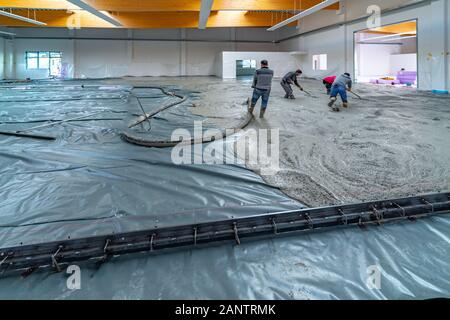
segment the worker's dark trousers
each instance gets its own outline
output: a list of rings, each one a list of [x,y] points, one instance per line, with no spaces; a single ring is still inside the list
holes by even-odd
[[[286,92],[286,96],[284,97],[289,97],[293,96],[293,90],[290,84],[286,82],[283,82],[282,80],[281,85],[285,91]]]
[[[332,84],[328,83],[324,81],[323,82],[323,83],[325,86],[327,90],[327,94],[330,95],[331,91]]]

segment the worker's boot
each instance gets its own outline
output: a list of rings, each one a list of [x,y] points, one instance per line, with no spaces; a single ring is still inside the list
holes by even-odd
[[[290,95],[289,98],[290,99],[294,100],[295,98],[295,96],[294,95]]]
[[[348,108],[348,102],[343,102],[343,106],[344,108]]]
[[[264,118],[264,113],[265,115],[266,109],[265,108],[261,108],[260,112],[260,116],[259,116],[261,119]]]
[[[248,112],[251,114],[253,114],[255,106],[253,105],[252,104],[251,99],[248,99]]]
[[[331,97],[329,103],[328,102],[328,107],[333,108],[333,106],[337,99],[336,97]]]
[[[289,95],[287,93],[284,97],[285,99],[289,99]]]

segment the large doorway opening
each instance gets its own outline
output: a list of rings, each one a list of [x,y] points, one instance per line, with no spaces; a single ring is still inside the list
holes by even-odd
[[[417,86],[417,20],[413,20],[371,29],[367,29],[356,32],[354,36],[355,49],[354,56],[355,76],[356,82],[371,83],[381,85],[406,86]]]

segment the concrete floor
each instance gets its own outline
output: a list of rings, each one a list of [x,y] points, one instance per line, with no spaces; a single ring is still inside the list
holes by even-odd
[[[450,98],[412,89],[359,84],[354,88],[365,100],[350,96],[350,109],[337,113],[329,111],[327,106],[328,98],[321,82],[304,78],[301,83],[314,97],[309,97],[298,91],[296,100],[285,100],[278,80],[274,80],[270,104],[265,119],[256,118],[248,128],[280,128],[280,171],[275,175],[263,176],[267,182],[280,188],[287,194],[310,206],[318,206],[404,196],[450,190]],[[230,115],[238,114],[246,108],[242,104],[252,91],[250,80],[223,80],[216,78],[191,77],[187,78],[165,78],[150,80],[162,84],[175,84],[188,89],[203,92],[193,112],[218,118],[226,117],[229,124],[220,124],[231,128],[236,122]]]
[[[91,299],[96,298],[197,299],[201,298],[240,299],[424,299],[448,296],[449,288],[448,216],[438,216],[413,223],[388,224],[362,232],[358,227],[267,241],[244,242],[241,246],[223,246],[150,257],[146,255],[106,264],[97,270],[83,269],[82,290],[72,291],[66,288],[66,273],[34,273],[25,280],[18,277],[1,278],[0,297],[14,298]],[[310,98],[299,93],[296,101],[285,100],[276,80],[266,120],[255,119],[249,128],[280,128],[281,171],[273,176],[264,176],[266,181],[281,188],[288,194],[311,206],[391,197],[450,189],[449,169],[450,103],[448,98],[409,90],[361,85],[354,89],[369,100],[360,101],[352,98],[350,108],[339,113],[329,112],[326,106],[327,98],[319,81],[305,80],[302,84],[318,98]],[[180,178],[167,175],[151,162],[152,153],[159,154],[168,150],[151,150],[126,144],[119,140],[109,128],[122,128],[126,123],[109,122],[104,125],[94,125],[94,130],[85,134],[87,124],[72,124],[51,129],[65,138],[53,153],[39,142],[14,140],[17,152],[12,152],[10,144],[5,144],[3,154],[14,153],[9,158],[2,177],[7,180],[3,188],[12,207],[11,194],[18,194],[20,210],[32,216],[18,216],[18,223],[41,223],[24,227],[31,229],[26,234],[22,228],[4,229],[5,237],[13,241],[32,236],[54,239],[54,235],[66,235],[66,228],[78,234],[85,232],[101,233],[108,228],[145,228],[144,221],[151,223],[165,219],[157,213],[148,220],[131,220],[124,212],[153,212],[165,199],[154,199]],[[192,112],[211,116],[211,121],[233,128],[245,110],[244,101],[251,93],[250,83],[246,81],[225,81],[215,78],[130,78],[107,80],[112,83],[175,85],[200,93]],[[212,177],[214,186],[199,182],[193,174],[187,179],[193,181],[187,194],[203,202],[205,193],[211,193],[219,207],[226,202],[217,196],[237,185],[234,179],[227,185],[221,177]],[[85,225],[58,219],[72,202],[84,209],[68,211],[72,220],[79,211],[88,218],[104,217],[102,210],[116,207],[126,210],[114,211],[112,220],[84,221]],[[366,290],[367,267],[380,266],[383,276],[382,290]],[[60,102],[54,102],[47,112],[75,111],[79,108],[95,109],[103,106],[81,101],[70,103],[69,111],[62,108]],[[258,197],[245,194],[246,184],[241,189],[239,202],[265,202],[269,195],[265,189]],[[123,194],[117,193],[118,176],[133,176]],[[181,206],[195,204],[195,212],[199,212],[196,202],[187,202],[184,193],[177,204]],[[253,207],[239,207],[239,214],[258,213]],[[134,162],[127,168],[110,164],[116,160]],[[44,225],[49,218],[59,221],[64,227]],[[99,180],[104,196],[99,200],[95,181]],[[30,187],[30,180],[43,186],[39,192]],[[5,218],[15,219],[5,202]],[[34,172],[49,164],[55,167],[47,172]],[[27,114],[33,118],[45,116],[33,110]],[[73,174],[76,178],[76,189],[67,180]],[[62,203],[53,201],[60,193],[65,193]],[[15,189],[23,185],[19,192],[9,192],[8,185]],[[16,111],[23,111],[29,104],[20,104]],[[122,102],[116,101],[116,109],[124,110]],[[176,220],[168,214],[167,219],[180,223],[187,220]],[[266,211],[267,205],[255,207]],[[29,194],[37,201],[29,202]],[[96,201],[85,201],[89,196]],[[139,112],[135,104],[132,111]],[[189,219],[196,215],[184,215]]]

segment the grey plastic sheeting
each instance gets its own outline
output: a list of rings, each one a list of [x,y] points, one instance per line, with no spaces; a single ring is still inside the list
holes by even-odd
[[[0,120],[2,130],[16,130],[36,125],[5,123],[32,120],[72,118],[101,110],[106,112],[94,118],[123,118],[127,120],[115,120],[72,122],[40,130],[38,133],[56,135],[59,139],[55,142],[0,136],[0,246],[6,246],[107,233],[200,222],[301,208],[301,204],[289,198],[276,189],[265,184],[259,176],[239,165],[195,165],[175,166],[170,159],[171,149],[148,149],[128,144],[120,139],[120,133],[139,110],[135,101],[122,99],[108,100],[98,99],[61,102],[0,102]],[[444,216],[416,222],[382,226],[364,231],[357,229],[340,229],[335,231],[244,243],[240,246],[228,245],[147,257],[144,253],[122,257],[95,269],[81,264],[81,290],[69,290],[66,285],[67,274],[35,273],[26,278],[10,277],[0,279],[0,298],[63,299],[202,299],[341,299],[430,298],[450,296],[450,249],[449,242],[450,218]],[[59,90],[61,97],[100,98],[124,95],[123,89],[80,90],[72,88],[63,93]],[[37,92],[2,90],[1,101],[23,98],[55,99],[55,89],[47,88]],[[381,272],[381,289],[369,289],[367,285],[368,273],[374,264]],[[146,111],[168,101],[155,90],[145,90],[145,94],[155,96],[144,103]],[[171,110],[160,115],[160,121],[171,117],[177,111]],[[180,106],[179,111],[189,118],[189,113]],[[188,125],[189,120],[183,119],[179,126]],[[161,129],[162,136],[170,133]]]

